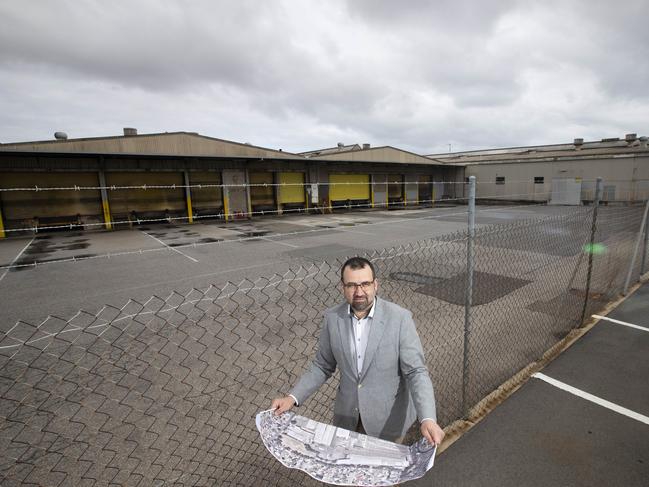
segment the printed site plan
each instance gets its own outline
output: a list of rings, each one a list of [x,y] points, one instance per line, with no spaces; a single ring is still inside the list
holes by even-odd
[[[386,486],[418,478],[433,466],[436,448],[423,439],[410,446],[401,445],[322,423],[288,412],[276,417],[272,411],[264,411],[257,414],[256,423],[264,444],[272,455],[287,467],[301,470],[317,480],[336,485]]]

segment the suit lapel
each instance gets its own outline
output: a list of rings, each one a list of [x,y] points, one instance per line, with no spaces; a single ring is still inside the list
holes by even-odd
[[[357,368],[356,363],[352,361],[353,353],[351,349],[351,318],[347,312],[348,308],[345,304],[337,315],[338,334],[341,342],[340,345],[343,351],[343,355],[347,364],[347,367],[351,372],[353,376],[357,376]]]
[[[384,322],[385,315],[383,312],[383,304],[381,299],[377,297],[376,300],[374,315],[370,326],[368,340],[363,362],[363,367],[360,376],[360,380],[362,381],[366,374],[369,367],[373,360],[376,351],[385,330],[385,320]]]

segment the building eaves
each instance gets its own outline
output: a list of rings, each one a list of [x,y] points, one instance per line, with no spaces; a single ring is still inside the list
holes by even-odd
[[[85,142],[94,142],[127,139],[135,139],[182,135],[190,136],[222,143],[231,144],[237,146],[271,152],[279,155],[298,158],[303,160],[303,156],[293,153],[249,144],[202,135],[195,132],[177,131],[175,132],[168,132],[132,135],[120,135],[112,136],[92,137],[57,140],[30,141],[11,143],[0,143],[0,150],[8,151],[26,146],[38,144],[51,145],[64,145],[72,143]],[[144,155],[161,155],[159,154],[141,154]],[[114,153],[118,155],[124,153]]]
[[[632,157],[639,154],[642,155],[649,154],[649,148],[639,147],[619,147],[615,148],[578,149],[551,151],[535,151],[531,150],[524,153],[493,154],[485,155],[482,154],[468,155],[459,154],[436,159],[437,160],[448,165],[461,163],[473,165],[478,164],[516,162],[520,163],[529,162],[537,162],[551,160],[565,159],[581,160],[610,157],[627,156]]]
[[[260,161],[269,160],[306,162],[305,158],[298,156],[277,158],[264,156],[244,155],[184,155],[153,153],[104,152],[82,151],[69,152],[20,150],[20,149],[2,151],[0,148],[0,157],[13,155],[45,157],[61,157],[67,159],[89,157],[102,157],[110,159],[135,159],[139,158],[146,159],[172,160],[177,159],[208,160],[216,160],[231,161],[235,160],[246,161]]]

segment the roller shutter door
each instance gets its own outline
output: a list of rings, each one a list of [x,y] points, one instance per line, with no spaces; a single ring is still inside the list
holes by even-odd
[[[304,203],[305,199],[304,178],[304,173],[296,172],[284,172],[279,174],[279,204],[285,204]],[[286,184],[288,186],[282,186],[282,184]]]
[[[388,201],[387,198],[387,175],[383,174],[379,174],[377,175],[373,175],[372,181],[373,193],[373,207],[386,207]]]
[[[370,179],[369,174],[329,174],[329,193],[330,201],[363,200],[370,200]]]
[[[184,179],[182,173],[166,172],[106,172],[106,183],[108,187],[114,186],[118,187],[135,186],[137,188],[108,190],[108,196],[111,212],[115,218],[117,216],[122,217],[134,211],[141,217],[152,215],[158,216],[163,214],[167,211],[174,214],[183,214],[187,211],[184,190]],[[175,188],[156,189],[151,186],[175,186]]]
[[[424,204],[428,205],[431,204],[432,196],[432,187],[429,175],[420,175],[419,178],[418,199],[420,204]]]
[[[15,221],[30,220],[35,217],[39,218],[41,225],[45,223],[44,219],[56,220],[52,224],[63,223],[63,220],[75,220],[77,215],[84,217],[95,217],[101,221],[102,209],[100,191],[96,189],[88,190],[73,190],[23,191],[10,191],[1,193],[0,197],[7,226],[15,228],[21,225],[11,224]],[[0,175],[0,187],[7,188],[30,187],[48,188],[61,187],[99,187],[98,173],[45,173],[31,172],[29,173],[4,173]]]
[[[418,185],[416,181],[414,182],[409,181],[405,183],[406,202],[409,204],[414,204],[418,203]]]
[[[215,215],[222,211],[223,206],[222,193],[222,188],[213,186],[222,184],[221,172],[190,172],[189,177],[191,188],[192,208],[199,216],[203,216],[213,214]],[[204,185],[206,187],[198,187]]]
[[[249,172],[250,193],[251,203],[253,211],[257,208],[275,208],[275,193],[273,184],[274,182],[274,173],[270,172]]]
[[[388,176],[388,199],[391,201],[403,201],[403,176],[400,175],[390,174]]]

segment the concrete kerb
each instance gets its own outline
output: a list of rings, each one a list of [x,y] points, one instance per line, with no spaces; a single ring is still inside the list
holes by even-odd
[[[540,359],[527,365],[508,380],[470,409],[466,418],[455,421],[444,428],[445,437],[442,443],[438,448],[437,454],[441,454],[467,432],[476,425],[498,406],[506,400],[529,380],[533,374],[540,371],[570,347],[597,324],[601,320],[592,318],[583,325],[583,327],[572,329],[562,340],[546,351]],[[641,276],[639,281],[631,287],[627,295],[621,297],[607,305],[599,314],[606,316],[629,297],[633,295],[636,290],[649,281],[649,271]]]

